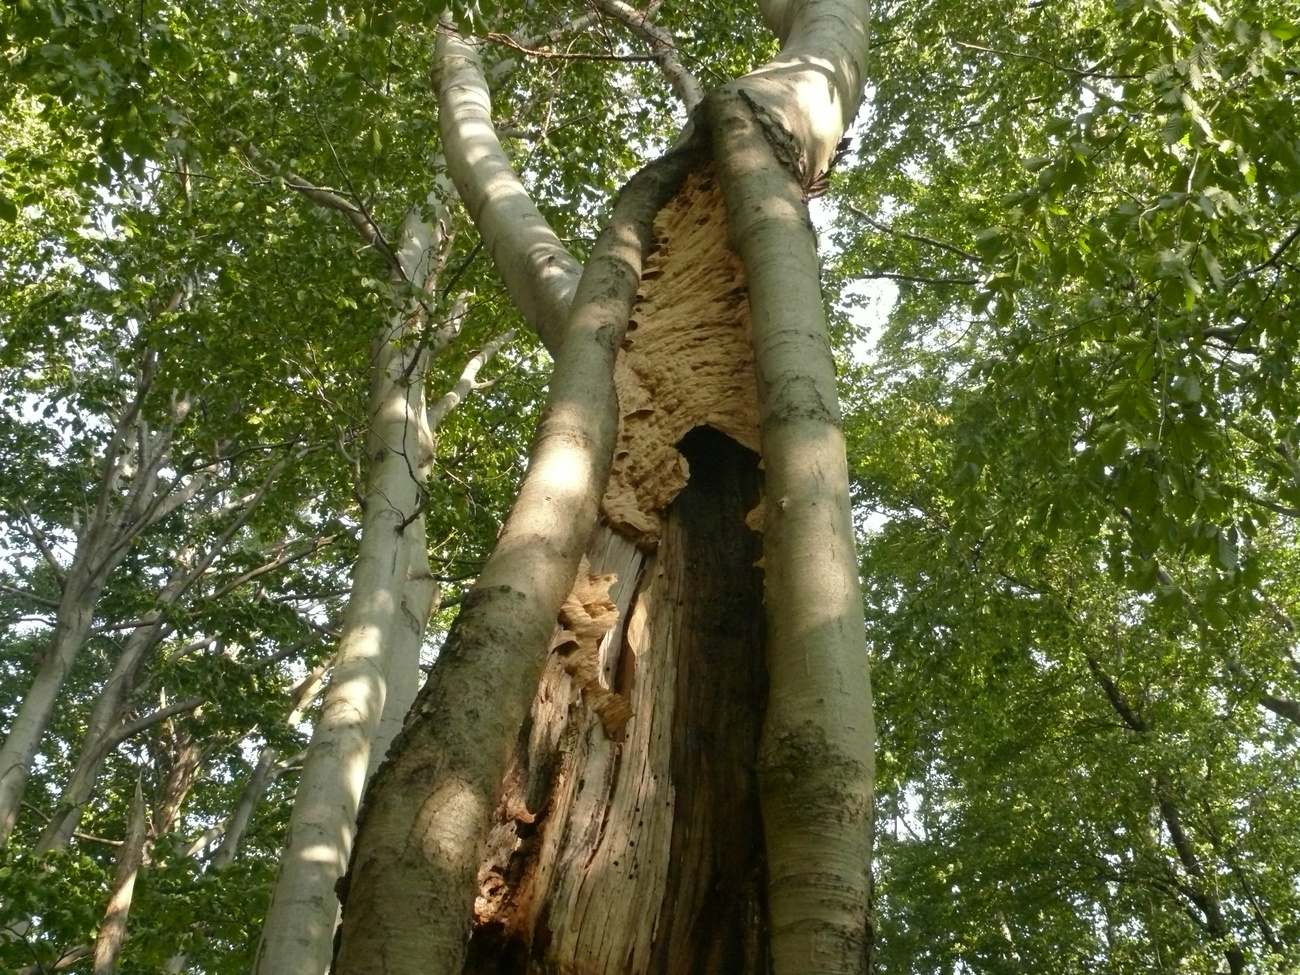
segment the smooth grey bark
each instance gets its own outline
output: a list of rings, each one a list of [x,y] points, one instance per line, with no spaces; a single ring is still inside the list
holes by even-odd
[[[746,266],[760,407],[761,445],[765,471],[764,558],[769,696],[760,745],[759,780],[767,855],[769,920],[773,971],[778,975],[807,975],[865,971],[868,959],[871,834],[875,747],[870,678],[844,440],[830,343],[824,320],[815,234],[807,211],[804,189],[825,167],[861,100],[867,48],[868,5],[851,0],[766,3],[763,11],[784,42],[777,58],[726,87],[709,100],[715,160],[726,203],[729,239]]]
[[[770,663],[788,683],[768,721],[766,766],[777,841],[768,851],[781,870],[774,883],[777,971],[857,971],[865,964],[873,735],[867,662],[848,500],[847,473],[813,245],[801,188],[825,168],[861,97],[867,14],[861,2],[775,3],[769,11],[787,43],[781,55],[736,85],[711,114],[717,160],[735,224],[731,229],[749,271],[760,371],[765,393],[764,444],[781,511],[769,545],[769,618],[785,612]],[[639,266],[633,245],[693,162],[669,156],[661,168],[675,174],[643,194],[635,181],[620,195],[611,223],[581,279],[527,476],[494,552],[471,593],[389,764],[380,770],[367,801],[345,902],[342,937],[335,970],[343,975],[459,972],[486,827],[513,741],[539,676],[544,649],[607,477],[614,411],[604,388],[631,306],[612,301],[635,291]],[[461,119],[455,98],[473,90],[475,152],[448,147],[449,160],[483,161],[497,151],[474,53],[445,33],[439,40],[438,82],[444,127]],[[510,267],[531,268],[528,231],[544,236],[534,223],[492,249],[512,294],[525,300],[541,288],[534,276],[511,286]],[[777,801],[776,793],[800,758],[811,762],[831,795],[808,809]],[[502,201],[519,207],[524,193],[512,176],[501,178]],[[475,222],[501,221],[482,187],[483,206],[470,206]],[[817,895],[829,884],[832,907],[825,913]],[[845,817],[823,834],[821,814]],[[794,269],[778,274],[777,258],[793,258]],[[785,351],[795,353],[795,370],[780,364]],[[483,169],[490,184],[503,157]],[[737,207],[754,207],[759,216],[737,215]],[[802,416],[811,396],[820,408]],[[792,249],[779,238],[796,231]]]
[[[386,755],[417,695],[421,681],[420,656],[428,620],[436,606],[439,591],[428,561],[427,542],[422,518],[417,518],[409,526],[403,540],[407,550],[407,578],[401,599],[400,616],[390,641],[384,708],[372,744],[366,778],[368,782]]]
[[[140,667],[172,629],[163,611],[163,607],[173,607],[212,565],[249,519],[271,485],[288,463],[282,460],[275,464],[254,493],[225,507],[223,513],[237,514],[233,521],[192,564],[184,562],[176,566],[156,598],[157,607],[149,611],[127,638],[110,674],[92,709],[76,765],[34,850],[38,854],[67,846],[75,831],[85,804],[91,797],[100,767],[111,751],[125,737],[114,733],[127,727],[130,695],[135,688]]]
[[[118,954],[125,939],[127,921],[133,897],[135,881],[144,859],[147,836],[142,783],[138,777],[130,812],[126,837],[118,851],[114,882],[107,908],[93,947],[93,975],[113,975]]]
[[[629,27],[632,32],[648,43],[661,71],[689,115],[704,98],[703,90],[695,77],[683,64],[677,54],[676,45],[671,34],[665,30],[653,24],[650,11],[638,10],[622,0],[591,0],[598,10],[615,18]]]
[[[220,869],[232,863],[262,796],[266,789],[276,776],[277,771],[275,750],[268,745],[261,750],[257,763],[243,789],[235,809],[225,827],[221,842],[210,860],[211,868]]]
[[[427,623],[438,602],[438,588],[429,564],[423,519],[415,519],[405,538],[409,556],[407,583],[403,596],[401,610],[402,620],[394,636],[389,662],[388,691],[379,727],[372,748],[367,780],[374,774],[402,726],[419,690],[421,679],[419,661]],[[513,337],[513,329],[491,340],[472,356],[451,388],[428,407],[425,416],[426,426],[424,435],[433,451],[441,422],[475,390],[479,373]],[[459,296],[453,306],[453,321],[457,326],[464,309],[464,298]],[[435,355],[441,350],[436,343],[429,353]]]
[[[420,317],[418,306],[399,308],[377,337],[372,367],[370,469],[358,553],[331,682],[303,764],[285,846],[253,969],[259,975],[322,975],[328,966],[338,906],[334,886],[347,869],[355,821],[385,701],[392,649],[402,627],[402,601],[406,591],[411,550],[405,536],[420,517],[424,483],[431,459],[423,389],[426,354],[412,339]],[[442,223],[427,226],[412,213],[404,223],[394,275],[430,293],[446,255]]]
[[[568,253],[527,193],[506,156],[491,121],[491,98],[476,47],[445,24],[440,25],[435,48],[434,80],[439,107],[440,130],[448,172],[511,297],[552,355],[557,354],[565,335],[566,316],[582,271],[580,263]]]

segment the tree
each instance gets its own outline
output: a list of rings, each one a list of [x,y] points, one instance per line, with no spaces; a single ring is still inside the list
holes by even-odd
[[[855,6],[789,4],[764,11],[786,46],[773,62],[705,100],[683,145],[640,173],[624,189],[579,278],[552,257],[558,244],[539,217],[506,225],[497,207],[519,207],[517,193],[490,190],[504,178],[490,127],[453,100],[486,102],[474,52],[450,34],[440,38],[435,71],[444,106],[441,122],[449,166],[510,285],[527,295],[540,333],[556,355],[547,404],[518,498],[397,743],[371,788],[349,876],[336,969],[344,972],[460,969],[493,809],[533,826],[547,804],[542,834],[568,831],[559,802],[540,795],[520,808],[498,794],[550,646],[569,657],[568,679],[596,712],[605,741],[621,739],[629,722],[651,723],[653,704],[636,713],[601,678],[599,647],[615,618],[610,586],[636,584],[643,558],[607,529],[590,534],[602,494],[609,524],[653,541],[659,514],[684,480],[673,445],[690,429],[710,423],[756,426],[771,503],[763,520],[769,686],[755,787],[739,782],[736,801],[755,788],[763,814],[770,948],[776,970],[853,970],[865,959],[872,746],[870,703],[838,413],[805,189],[826,166],[861,96],[866,12]],[[690,403],[681,383],[635,409],[615,391],[619,347],[652,349],[644,370],[666,369],[674,345],[700,314],[691,305],[728,299],[732,314],[712,313],[735,334],[750,320],[760,415],[734,417],[741,402]],[[686,835],[691,823],[663,814],[658,847],[640,871],[631,850],[599,849],[592,873],[619,877],[649,916],[671,917],[720,878],[702,869],[677,889],[662,885],[673,837]],[[615,942],[538,940],[537,929],[576,928],[586,920],[580,909],[546,918],[489,918],[509,932],[497,952],[543,952],[544,964],[583,966],[652,949],[648,933],[625,923]],[[667,621],[646,623],[644,651],[651,657],[698,644]],[[649,814],[611,789],[605,815],[627,831]],[[723,947],[761,938],[746,909],[718,936]],[[669,270],[674,250],[702,277],[685,288]],[[563,794],[587,774],[584,766],[559,771],[549,785]],[[661,768],[676,789],[690,791],[692,768]],[[527,753],[513,767],[526,795],[535,756]],[[688,574],[673,589],[681,603],[697,587]],[[619,515],[620,490],[634,494],[631,517]],[[655,566],[681,558],[659,542]],[[695,848],[682,856],[707,864],[716,853]],[[649,469],[620,485],[620,474],[640,463]],[[744,532],[735,509],[723,536]],[[472,141],[477,152],[458,160],[459,146]],[[757,867],[753,845],[739,872]],[[825,59],[823,72],[803,66],[812,58]],[[679,919],[685,930],[698,923],[699,913]],[[508,890],[505,901],[537,896]],[[557,611],[565,628],[552,640]],[[627,463],[613,462],[619,440]]]
[[[140,415],[157,431],[174,403],[193,403],[171,434],[173,474],[215,466],[185,505],[138,531],[101,588],[36,749],[4,862],[0,967],[323,972],[342,898],[336,970],[585,971],[1289,971],[1300,931],[1296,740],[1294,335],[1295,3],[887,2],[874,9],[869,61],[861,5],[837,0],[767,3],[768,32],[750,5],[545,1],[437,11],[417,3],[103,7],[78,0],[5,8],[0,224],[5,425],[0,576],[0,712],[11,726],[40,667],[101,446],[156,361]],[[874,802],[867,646],[878,678],[881,776]],[[831,242],[817,264],[807,202],[830,187],[813,212]],[[849,146],[836,146],[865,86],[870,99]],[[343,883],[360,783],[373,774]],[[420,667],[431,677],[395,740]],[[878,295],[881,323],[865,328],[862,295]],[[410,263],[436,254],[436,284]]]

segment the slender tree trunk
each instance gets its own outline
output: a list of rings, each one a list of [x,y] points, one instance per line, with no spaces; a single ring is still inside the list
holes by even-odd
[[[431,681],[424,687],[389,761],[377,772],[363,820],[369,841],[358,852],[345,902],[344,930],[336,968],[341,973],[457,971],[466,945],[477,872],[487,831],[511,748],[537,686],[558,607],[572,584],[607,476],[617,427],[617,402],[612,380],[613,360],[624,335],[650,239],[652,217],[671,196],[690,167],[691,157],[684,152],[641,174],[618,198],[610,228],[598,240],[577,292],[524,483],[492,553],[448,637]],[[391,907],[406,903],[402,918]]]
[[[180,422],[188,408],[187,400],[175,409],[171,423],[152,433],[138,414],[149,385],[146,380],[119,425],[104,459],[98,501],[79,537],[71,566],[67,571],[50,645],[0,751],[0,846],[5,844],[14,828],[31,766],[57,701],[64,680],[91,631],[96,603],[110,576],[125,557],[136,535],[192,496],[204,481],[204,474],[197,475],[186,485],[159,482],[159,472],[168,464],[174,424]],[[120,451],[120,446],[134,430],[135,440],[132,450]],[[122,487],[132,469],[129,484]]]
[[[156,646],[162,636],[163,616],[156,608],[145,619],[145,625],[137,627],[127,639],[103,688],[97,698],[89,718],[76,765],[35,848],[38,854],[67,846],[79,822],[82,809],[91,797],[99,770],[111,747],[110,736],[113,728],[125,720],[128,697],[135,686],[137,672],[144,659]],[[159,596],[159,602],[172,603],[178,594],[188,569],[177,568]]]
[[[210,864],[213,869],[221,869],[232,863],[263,794],[275,777],[276,751],[268,746],[261,750],[258,761],[243,789],[235,809],[224,829],[221,842],[211,858]]]
[[[163,608],[176,606],[184,595],[212,565],[248,520],[273,482],[285,468],[287,461],[281,460],[272,466],[257,491],[227,507],[238,513],[232,523],[199,555],[183,556],[156,597],[156,604],[128,637],[92,710],[75,767],[35,848],[37,854],[68,846],[80,818],[82,809],[92,795],[100,767],[110,752],[121,740],[112,733],[126,725],[130,707],[130,697],[141,668],[170,630]]]
[[[400,730],[407,714],[415,700],[421,683],[420,656],[428,621],[437,604],[438,588],[430,569],[423,519],[419,517],[412,522],[404,536],[408,562],[407,579],[401,602],[400,618],[394,630],[389,655],[384,708],[372,745],[367,775],[367,782],[387,755],[390,745]]]
[[[300,776],[286,843],[254,966],[257,975],[322,975],[328,967],[338,909],[334,886],[346,871],[357,812],[383,710],[393,650],[400,645],[418,655],[418,643],[404,636],[402,602],[408,591],[412,552],[408,535],[417,533],[424,483],[431,460],[423,394],[425,356],[410,334],[417,312],[406,309],[396,314],[376,341],[373,368],[370,442],[373,448],[358,553],[333,674]],[[402,229],[407,278],[422,285],[437,279],[432,262],[441,256],[442,239],[412,217]]]
[[[111,975],[115,971],[117,958],[126,935],[126,929],[136,878],[144,859],[147,836],[142,785],[138,778],[131,808],[127,833],[122,846],[118,850],[115,878],[107,909],[94,944],[93,955],[93,975]]]
[[[12,724],[0,753],[0,845],[6,843],[17,821],[21,801],[39,743],[57,702],[59,691],[78,651],[88,637],[93,620],[94,607],[103,584],[99,579],[86,578],[85,572],[75,562],[63,594],[49,648]]]

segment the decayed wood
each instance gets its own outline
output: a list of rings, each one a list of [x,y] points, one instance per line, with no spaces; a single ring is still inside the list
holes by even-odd
[[[745,276],[739,258],[727,247],[722,198],[709,166],[690,177],[680,193],[655,217],[653,245],[614,373],[620,408],[620,429],[610,478],[601,510],[620,531],[647,545],[660,537],[660,514],[685,484],[689,474],[676,445],[692,428],[707,423],[755,451],[759,450],[758,405]]]
[[[501,798],[481,881],[467,973],[585,972],[680,973],[764,971],[762,838],[754,767],[766,682],[762,657],[760,540],[742,525],[758,494],[757,456],[715,431],[701,429],[687,438],[685,448],[693,479],[668,509],[658,552],[646,555],[607,529],[598,530],[590,547],[591,573],[618,572],[610,597],[620,610],[620,621],[603,642],[601,678],[609,692],[625,696],[632,710],[623,742],[612,738],[558,651],[552,654]]]

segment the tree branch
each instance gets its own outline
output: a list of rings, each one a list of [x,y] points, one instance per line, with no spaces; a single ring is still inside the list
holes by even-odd
[[[57,609],[61,603],[58,600],[50,599],[24,589],[6,584],[0,583],[0,590],[25,598],[33,602],[52,608]]]
[[[341,213],[349,220],[367,244],[377,251],[391,270],[398,274],[402,273],[401,265],[380,229],[368,213],[337,193],[314,185],[300,176],[290,173],[283,177],[286,184],[295,190],[304,198],[321,207]]]
[[[1276,264],[1296,240],[1300,238],[1300,225],[1297,225],[1280,243],[1268,259],[1257,265],[1242,270],[1233,275],[1232,280],[1234,284],[1243,278],[1251,276]]]
[[[677,46],[670,32],[650,23],[650,12],[637,10],[622,0],[590,0],[598,10],[622,22],[635,34],[650,45],[654,59],[669,84],[680,99],[689,115],[703,98],[703,92],[696,78],[682,63],[677,54]]]
[[[530,56],[548,59],[592,61],[635,62],[649,62],[658,60],[657,55],[616,55],[612,54],[560,52],[526,48],[508,34],[498,33],[489,33],[483,36],[486,41],[504,46]]]
[[[982,259],[977,255],[952,244],[925,235],[899,230],[875,220],[858,207],[845,203],[846,209],[874,228],[884,233],[932,246],[949,252],[961,257],[965,260],[978,264],[982,264]]]
[[[1090,656],[1086,658],[1088,665],[1112,706],[1128,728],[1136,732],[1143,733],[1147,730],[1145,722],[1139,714],[1135,711],[1114,682],[1101,668],[1097,660]]]
[[[57,584],[62,588],[66,585],[66,572],[54,556],[53,551],[44,532],[36,525],[33,517],[27,508],[19,499],[15,503],[21,517],[26,526],[29,539],[35,544],[55,577]]]
[[[108,751],[137,734],[178,714],[195,710],[207,701],[205,697],[193,697],[172,704],[138,718],[121,726],[108,736],[103,745],[104,751]]]
[[[511,329],[490,341],[467,363],[460,377],[453,387],[428,408],[428,423],[430,431],[436,431],[443,419],[475,389],[475,380],[481,369],[497,354],[501,347],[509,343],[514,337],[514,330]]]
[[[581,265],[566,249],[528,195],[503,150],[492,124],[490,96],[476,49],[445,22],[438,27],[433,75],[440,108],[439,121],[448,171],[509,292],[526,319],[553,355],[557,352],[565,329],[568,310],[581,273]]]
[[[979,278],[950,278],[913,275],[891,272],[878,271],[856,276],[860,280],[867,280],[882,279],[899,280],[912,283],[948,286],[975,286],[979,284]]]
[[[1102,62],[1089,69],[1075,68],[1041,56],[1027,53],[1003,50],[949,38],[953,44],[961,48],[993,54],[1003,57],[1033,61],[1080,78],[1100,78],[1114,80],[1133,78],[1137,75],[1115,75],[1102,73],[1098,70]]]
[[[213,593],[209,599],[216,599],[225,595],[242,585],[260,576],[312,554],[329,545],[339,537],[335,534],[314,539],[308,548],[300,552],[283,555],[254,569],[247,571]]]

